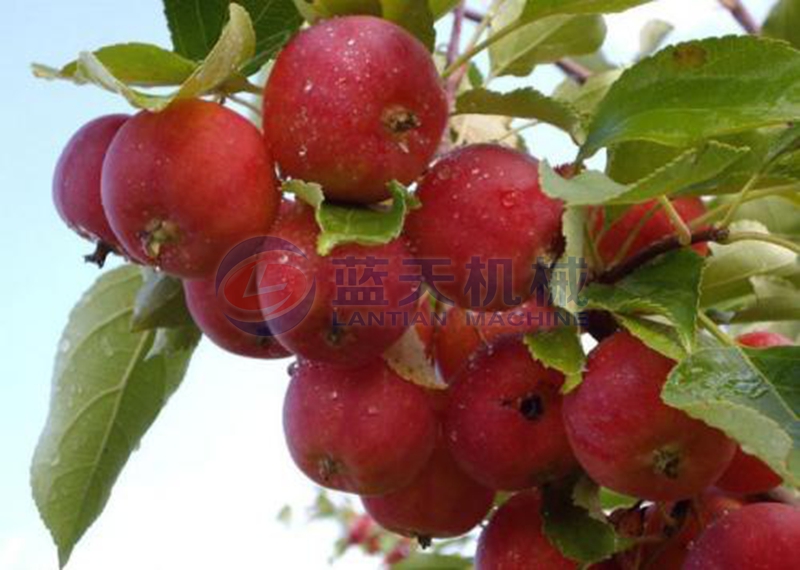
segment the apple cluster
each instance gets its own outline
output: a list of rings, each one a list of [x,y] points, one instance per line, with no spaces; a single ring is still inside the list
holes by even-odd
[[[800,512],[785,505],[755,502],[752,497],[778,486],[781,478],[719,431],[663,403],[659,393],[675,363],[622,329],[603,339],[591,353],[580,386],[564,395],[564,375],[533,359],[521,336],[547,326],[555,309],[533,295],[538,263],[555,261],[562,252],[562,203],[545,195],[540,186],[537,160],[523,152],[488,143],[447,150],[448,99],[429,51],[402,28],[376,17],[350,16],[325,21],[300,32],[278,55],[263,93],[263,131],[218,102],[181,99],[163,111],[102,117],[84,126],[68,143],[55,172],[54,199],[61,217],[80,234],[97,242],[99,247],[182,279],[189,311],[206,336],[232,353],[259,358],[296,357],[284,406],[284,430],[291,456],[304,474],[321,486],[359,495],[368,514],[384,528],[420,541],[464,535],[486,520],[475,559],[478,570],[578,568],[544,536],[541,490],[582,472],[602,486],[645,502],[615,517],[619,529],[640,540],[635,548],[594,568],[787,569],[800,560]],[[265,235],[280,237],[304,252],[289,264],[268,256],[266,279],[297,300],[312,278],[317,286],[307,313],[297,326],[254,336],[230,321],[215,278],[221,260],[237,244]],[[376,208],[390,197],[388,183],[415,184],[420,207],[408,213],[402,235],[381,245],[344,244],[325,257],[316,251],[320,230],[313,205],[281,194],[281,179],[319,183],[327,201],[349,208]],[[590,223],[600,257],[608,263],[634,254],[673,232],[671,222],[653,201],[631,208],[603,231],[603,210],[598,210]],[[446,389],[433,389],[407,381],[382,355],[411,330],[417,334]],[[353,267],[357,282],[371,281],[376,298],[355,307],[338,305],[339,259],[382,259],[379,268]],[[702,200],[675,199],[675,209],[687,222],[704,214]],[[468,319],[487,310],[521,318],[522,327]],[[740,337],[743,345],[761,347],[788,342],[767,332]],[[467,292],[477,270],[484,286],[503,293],[486,300]],[[430,307],[447,319],[415,325],[409,314]],[[508,260],[506,270],[493,282],[488,269],[495,260]],[[354,323],[354,312],[402,317]],[[430,264],[410,273],[416,262],[445,259],[449,266]],[[492,513],[499,497],[508,499]]]

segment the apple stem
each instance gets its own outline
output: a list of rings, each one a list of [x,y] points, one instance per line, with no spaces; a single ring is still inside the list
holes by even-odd
[[[109,254],[115,253],[115,249],[107,243],[101,240],[97,242],[95,250],[93,253],[84,256],[84,261],[95,265],[100,269],[102,269]]]
[[[698,319],[705,329],[710,333],[725,346],[736,346],[735,342],[709,317],[704,312],[700,311],[698,313]]]
[[[659,203],[669,218],[675,230],[676,230],[678,239],[681,245],[690,245],[692,238],[692,233],[670,200],[665,196],[660,196],[658,199]]]

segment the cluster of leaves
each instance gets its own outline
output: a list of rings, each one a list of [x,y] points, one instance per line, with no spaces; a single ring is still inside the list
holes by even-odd
[[[795,0],[780,0],[765,24],[763,37],[710,38],[657,49],[670,27],[654,22],[643,31],[641,53],[625,70],[609,63],[599,50],[607,34],[602,14],[625,10],[648,0],[507,0],[485,22],[485,33],[442,73],[450,78],[475,55],[488,49],[489,67],[485,76],[473,66],[458,87],[452,124],[453,143],[491,141],[522,146],[516,125],[547,123],[565,132],[577,144],[577,175],[565,179],[543,162],[540,181],[546,194],[564,201],[565,258],[589,258],[595,278],[609,270],[598,259],[586,230],[593,208],[604,207],[606,227],[634,203],[693,195],[709,197],[710,211],[701,223],[721,223],[730,234],[706,260],[685,249],[664,254],[611,282],[596,280],[576,296],[571,287],[554,287],[553,300],[565,311],[599,310],[611,313],[617,322],[654,349],[678,361],[663,392],[664,401],[726,432],[780,473],[789,485],[800,486],[800,399],[792,383],[800,366],[800,349],[792,347],[753,351],[735,347],[716,325],[727,325],[731,332],[758,325],[800,339],[800,197],[800,129],[792,125],[800,119],[800,7]],[[126,265],[102,276],[73,310],[57,356],[51,411],[32,464],[32,487],[37,505],[57,544],[63,566],[76,543],[101,512],[121,469],[184,375],[200,335],[185,310],[178,281]],[[262,70],[303,23],[340,14],[365,13],[384,17],[406,28],[435,52],[437,45],[434,22],[454,7],[454,0],[237,0],[165,0],[165,10],[174,45],[172,50],[140,43],[118,44],[83,53],[61,68],[34,66],[37,76],[99,86],[125,98],[135,108],[158,111],[180,98],[257,96],[259,88],[248,79]],[[605,491],[584,480],[546,492],[544,528],[555,544],[573,559],[590,564],[626,546],[601,515],[612,499]],[[393,186],[393,205],[384,209],[351,209],[325,203],[318,187],[295,180],[284,188],[315,206],[322,233],[317,247],[323,255],[342,242],[385,243],[398,235],[414,198],[404,187]],[[580,330],[565,328],[527,338],[532,354],[568,375],[567,390],[577,387],[585,359]],[[586,81],[567,80],[549,95],[528,87],[505,92],[489,88],[501,76],[527,77],[537,66],[570,57],[592,73]],[[583,161],[603,150],[608,158],[605,172],[582,169]]]

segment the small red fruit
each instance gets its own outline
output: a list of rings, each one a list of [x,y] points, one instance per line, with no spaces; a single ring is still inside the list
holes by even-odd
[[[620,249],[624,247],[630,235],[637,234],[623,256],[625,260],[654,243],[677,233],[669,217],[655,199],[631,207],[618,219],[611,223],[609,227],[601,233],[597,246],[598,252],[604,263],[608,264],[615,260]],[[690,222],[701,216],[707,211],[701,199],[696,197],[683,197],[672,200],[672,204],[684,222]],[[709,250],[707,244],[703,243],[693,246],[694,251],[702,255],[707,255]],[[601,209],[595,224],[595,233],[600,233],[603,226],[603,213]]]
[[[266,329],[263,335],[250,334],[233,325],[223,311],[221,298],[216,293],[215,279],[200,279],[198,280],[184,280],[183,284],[187,307],[194,321],[204,334],[213,342],[229,352],[243,356],[266,359],[285,358],[292,355]]]
[[[419,258],[448,263],[433,266],[433,274],[449,280],[437,280],[434,284],[440,292],[462,307],[487,310],[507,308],[518,305],[530,296],[535,275],[534,264],[541,260],[549,264],[558,254],[562,245],[561,227],[562,203],[545,195],[540,188],[537,160],[518,152],[501,146],[484,144],[465,147],[450,153],[436,163],[420,182],[418,194],[423,206],[409,214],[406,225],[412,253]],[[475,286],[466,291],[468,283]]]
[[[340,368],[316,362],[301,361],[289,371],[292,377],[285,400],[283,411],[284,431],[291,456],[302,471],[315,482],[328,488],[366,495],[381,494],[394,491],[410,483],[421,471],[431,455],[437,436],[438,424],[425,390],[398,377],[383,361],[378,359],[357,369]]]
[[[782,483],[782,478],[760,459],[744,452],[741,448],[737,448],[736,454],[728,468],[716,484],[719,488],[732,493],[747,494],[754,494],[768,491]],[[794,343],[783,335],[766,331],[757,331],[739,336],[736,341],[745,347],[760,348],[765,348],[781,346],[790,346]]]
[[[230,248],[250,237],[264,235],[272,224],[280,201],[273,165],[259,131],[243,117],[220,105],[199,100],[178,101],[160,113],[140,112],[122,127],[110,147],[103,167],[102,200],[112,228],[129,255],[138,262],[158,266],[167,272],[183,278],[209,278]]]
[[[623,567],[637,567],[637,560],[641,568],[656,568],[660,570],[681,570],[690,545],[710,523],[730,512],[745,506],[741,500],[721,492],[715,488],[708,488],[693,500],[673,503],[652,504],[639,511],[628,511],[624,513],[640,520],[641,527],[627,536],[636,539],[646,537],[640,546],[619,554],[619,560],[626,562]]]
[[[79,129],[68,142],[59,159],[53,179],[53,199],[57,210],[61,218],[82,237],[99,242],[111,249],[119,249],[119,243],[110,226],[101,202],[101,178],[104,159],[114,137],[130,116],[120,114],[100,117],[88,123]]]
[[[773,471],[768,465],[758,458],[744,452],[739,446],[730,465],[716,484],[719,488],[729,492],[741,494],[755,494],[768,491],[782,484],[782,477]]]
[[[557,548],[551,544],[543,532],[543,522],[541,516],[541,498],[538,491],[533,490],[516,494],[499,508],[480,535],[476,556],[476,570],[566,570],[574,570],[578,568],[578,563],[565,558]]]
[[[562,399],[560,389],[565,379],[559,372],[548,369],[534,359],[520,340],[509,340],[485,351],[476,358],[460,373],[451,389],[450,403],[445,424],[448,445],[452,453],[465,472],[484,485],[497,490],[521,490],[567,475],[577,464],[566,435],[561,413]]]
[[[457,373],[468,364],[471,357],[490,344],[504,338],[551,328],[556,325],[554,308],[550,306],[541,306],[535,298],[515,308],[496,312],[480,312],[468,311],[456,306],[451,307],[447,310],[444,324],[436,329],[433,335],[434,354],[438,370],[445,382],[449,384],[453,381]]]
[[[390,567],[393,565],[397,564],[409,557],[411,553],[411,542],[407,539],[403,538],[385,555],[384,560],[384,564]]]
[[[349,544],[356,545],[365,543],[375,535],[376,527],[377,526],[372,518],[365,514],[363,514],[356,517],[350,524],[347,534],[347,541]]]
[[[492,506],[494,493],[467,476],[456,463],[444,445],[438,445],[424,468],[410,484],[392,493],[380,496],[361,498],[365,509],[379,524],[388,530],[406,536],[420,539],[423,544],[433,538],[442,538],[458,536],[468,532],[482,521]]]
[[[788,338],[782,334],[766,331],[755,331],[741,335],[736,339],[738,343],[746,347],[755,348],[765,348],[785,346],[792,346],[793,342]]]
[[[577,459],[590,476],[600,484],[621,493],[654,501],[677,500],[692,497],[715,482],[729,465],[735,451],[735,444],[721,432],[663,403],[660,396],[663,385],[675,363],[651,349],[627,332],[618,332],[604,340],[591,352],[582,384],[565,397],[563,411],[568,436]]]
[[[277,338],[286,348],[303,358],[353,367],[375,359],[399,339],[412,321],[417,304],[412,295],[420,282],[401,281],[401,276],[413,274],[415,269],[402,263],[411,259],[402,241],[396,240],[381,246],[365,246],[350,244],[337,247],[326,257],[318,255],[316,248],[319,229],[311,207],[300,201],[284,203],[278,219],[270,233],[297,246],[306,256],[292,259],[290,263],[271,255],[264,258],[275,261],[269,265],[268,276],[271,283],[280,283],[284,294],[298,299],[308,287],[309,280],[316,279],[314,302],[301,322],[289,330],[278,331]],[[348,292],[348,288],[368,291],[372,300],[354,300]],[[372,269],[365,262],[370,258],[377,263]],[[348,260],[360,262],[354,267],[346,267]]]
[[[393,180],[409,185],[424,171],[439,145],[445,128],[448,112],[446,97],[430,54],[418,40],[393,23],[371,16],[347,16],[324,21],[298,34],[280,53],[271,72],[264,94],[264,131],[283,175],[322,184],[325,195],[330,199],[362,203],[377,202],[390,197],[386,184]]]
[[[787,505],[775,503],[760,503],[746,506],[722,517],[709,527],[690,548],[683,570],[797,570],[800,559],[800,510]]]

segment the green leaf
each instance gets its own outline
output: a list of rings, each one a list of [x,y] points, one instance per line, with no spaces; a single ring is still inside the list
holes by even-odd
[[[317,252],[323,256],[329,255],[336,246],[351,243],[369,246],[386,244],[400,236],[408,209],[416,206],[416,199],[408,193],[407,189],[397,182],[392,182],[388,185],[393,198],[391,208],[350,206],[336,205],[325,202],[321,186],[297,180],[292,180],[284,183],[283,190],[296,195],[316,209],[316,220],[321,230],[317,243]]]
[[[419,39],[429,50],[433,51],[436,40],[436,32],[434,28],[434,18],[429,7],[428,3],[417,0],[381,0],[382,14],[384,18],[397,24]]]
[[[762,169],[770,153],[774,152],[778,139],[783,138],[788,129],[770,127],[717,138],[717,143],[750,150],[717,175],[686,188],[683,193],[699,195],[720,194],[737,192],[747,183],[754,174]],[[616,143],[609,148],[607,173],[614,180],[621,183],[631,183],[650,175],[654,171],[666,165],[688,150],[645,141]],[[795,182],[800,179],[800,162],[797,153],[790,153],[786,156],[782,156],[771,165],[768,172],[763,173],[753,188],[763,188]]]
[[[454,136],[454,140],[458,140],[463,144],[477,144],[481,143],[498,144],[512,148],[518,148],[522,141],[519,133],[514,131],[512,127],[513,118],[499,115],[478,115],[463,114],[453,116],[450,123]]]
[[[183,286],[181,280],[150,268],[142,268],[144,282],[135,299],[131,324],[132,332],[141,332],[149,329],[162,328],[172,328],[191,325],[193,321],[186,306]]]
[[[787,347],[743,350],[737,347],[711,346],[700,349],[673,369],[662,392],[662,399],[669,405],[685,411],[689,415],[723,431],[741,444],[746,452],[758,456],[784,477],[785,481],[794,486],[800,485],[800,423],[797,418],[800,407],[800,392],[797,388],[797,372],[800,367],[800,347]]]
[[[619,183],[629,185],[649,176],[654,172],[676,159],[688,149],[684,148],[677,148],[645,141],[636,141],[634,142],[624,142],[611,145],[607,150],[608,161],[607,159],[606,173],[611,179]]]
[[[606,27],[602,17],[593,15],[555,16],[527,24],[492,44],[489,49],[490,67],[493,76],[512,75],[522,77],[529,75],[536,65],[544,63],[551,63],[563,57],[595,52],[603,43],[606,33]],[[491,30],[495,33],[518,20],[525,0],[516,0],[505,4],[493,20]]]
[[[700,282],[703,270],[704,259],[691,249],[682,249],[665,254],[642,266],[636,271],[613,285],[593,283],[584,289],[584,294],[588,301],[587,307],[606,310],[627,315],[655,314],[665,317],[675,328],[681,343],[685,350],[690,352],[693,348],[698,307]]]
[[[800,322],[800,289],[791,281],[774,276],[765,276],[761,277],[752,277],[750,281],[753,291],[753,299],[744,307],[736,312],[730,322],[734,323],[773,322],[785,321],[792,322]]]
[[[76,73],[83,81],[93,83],[114,93],[120,94],[135,107],[157,112],[165,108],[176,99],[185,99],[198,97],[221,88],[226,83],[240,77],[237,72],[243,64],[253,57],[255,46],[255,35],[248,12],[233,2],[230,6],[230,20],[223,30],[218,42],[213,48],[206,59],[183,82],[177,92],[170,95],[154,95],[135,90],[111,70],[92,52],[83,52],[78,59]]]
[[[614,204],[632,204],[667,195],[674,194],[717,176],[743,157],[750,151],[747,147],[736,147],[714,141],[710,141],[700,146],[687,150],[668,163],[631,185],[628,191],[609,201]]]
[[[562,233],[565,243],[564,252],[552,268],[549,283],[549,287],[553,304],[573,314],[579,313],[585,304],[585,300],[582,295],[582,287],[590,269],[585,253],[586,243],[587,211],[583,208],[575,207],[566,207],[562,219]]]
[[[777,245],[755,241],[741,241],[727,245],[709,244],[713,255],[708,259],[702,282],[701,305],[705,307],[716,306],[728,301],[751,293],[750,277],[766,275],[794,265],[797,257],[794,253]],[[756,222],[741,221],[733,223],[730,227],[732,233],[741,232],[770,233],[764,226]]]
[[[172,37],[175,51],[190,59],[198,61],[205,59],[217,43],[229,14],[229,0],[164,0],[165,12]],[[250,75],[257,72],[299,28],[302,22],[302,18],[292,0],[237,0],[237,4],[244,8],[250,15],[256,36],[255,55],[245,66],[244,73]]]
[[[287,504],[282,507],[278,513],[276,519],[281,523],[288,526],[292,523],[293,510],[291,506]]]
[[[313,4],[316,10],[325,18],[347,15],[370,15],[380,17],[382,12],[381,0],[313,0]]]
[[[557,370],[564,374],[566,379],[562,389],[562,393],[568,393],[579,385],[586,358],[581,342],[578,328],[563,326],[551,330],[525,336],[525,342],[533,358],[550,368]]]
[[[758,222],[775,234],[786,236],[800,236],[800,202],[780,196],[772,196],[744,203],[738,207],[734,216],[734,221],[747,221]],[[734,196],[722,196],[713,205],[729,204],[734,200]]]
[[[125,84],[148,87],[181,85],[197,68],[196,63],[180,55],[150,44],[138,43],[127,43],[108,46],[92,52],[94,56],[112,75]],[[34,73],[37,77],[47,79],[65,79],[81,83],[87,81],[79,74],[78,61],[76,60],[59,69],[55,69],[37,64],[33,66]]]
[[[203,60],[210,51],[219,37],[228,13],[228,0],[164,0],[164,9],[171,35],[174,48],[176,52],[192,60]]]
[[[602,147],[625,141],[641,140],[681,147],[697,144],[704,139],[792,121],[800,118],[800,53],[783,43],[754,37],[729,36],[689,42],[669,47],[630,68],[614,85],[600,106],[589,128],[587,141],[582,149],[583,157],[590,156]]]
[[[183,98],[192,98],[213,91],[235,76],[242,66],[254,57],[256,46],[256,38],[253,23],[247,11],[238,4],[230,3],[230,19],[223,29],[219,39],[201,65],[181,87],[174,97],[178,99]]]
[[[384,352],[383,358],[387,365],[399,376],[405,380],[431,390],[442,390],[448,387],[436,372],[436,367],[432,357],[430,357],[430,349],[422,339],[416,326],[411,326],[406,331],[389,349]]]
[[[796,48],[800,48],[800,3],[795,0],[779,0],[773,7],[762,27],[762,33],[767,36],[788,41]]]
[[[415,553],[404,560],[396,564],[392,565],[392,570],[468,570],[472,568],[473,560],[457,555],[430,554],[422,553]]]
[[[674,26],[668,22],[656,19],[647,22],[640,32],[640,46],[636,59],[639,60],[650,55],[659,49],[668,35],[674,30]]]
[[[574,503],[572,486],[567,485],[545,487],[543,494],[542,516],[543,520],[543,530],[548,539],[565,557],[583,564],[590,564],[602,561],[627,547],[627,541],[617,535],[612,525],[595,517],[585,508]]]
[[[650,2],[652,0],[527,0],[523,14],[523,18],[530,21],[536,19],[555,14],[589,14],[621,12],[633,7]]]
[[[313,0],[313,4],[307,4],[316,15],[316,19],[347,15],[370,15],[383,18],[398,24],[420,40],[432,52],[435,44],[435,36],[434,21],[442,17],[458,4],[458,0],[431,0],[424,2],[417,0]],[[296,3],[303,3],[305,0],[296,0]]]
[[[619,66],[611,63],[605,55],[602,49],[590,54],[574,56],[571,58],[577,63],[588,70],[593,74],[597,74],[618,69]]]
[[[592,115],[611,87],[622,74],[622,70],[614,69],[597,73],[588,78],[582,86],[571,79],[566,79],[556,90],[552,97],[570,104],[588,118]]]
[[[164,96],[150,94],[133,89],[113,75],[92,52],[82,52],[77,61],[77,76],[81,77],[78,83],[92,83],[111,92],[123,96],[132,106],[142,109],[160,110],[166,107],[171,102],[171,98]]]
[[[283,183],[282,191],[293,194],[312,207],[316,210],[320,209],[324,202],[325,198],[322,190],[322,186],[316,183],[309,183],[298,180],[290,180]]]
[[[277,54],[280,49],[284,46],[299,29],[302,23],[303,19],[292,0],[236,0],[249,12],[256,35],[255,55],[242,67],[242,72],[246,77],[259,72],[262,67]]]
[[[603,510],[612,510],[620,508],[630,508],[636,505],[641,500],[637,498],[624,495],[603,487],[599,488],[599,499],[600,505]]]
[[[456,104],[456,114],[463,114],[502,115],[518,118],[533,119],[559,127],[569,133],[573,133],[578,129],[581,119],[576,110],[566,103],[548,97],[532,88],[528,87],[519,89],[506,93],[500,93],[481,88],[468,91],[458,97]]]
[[[543,192],[552,198],[561,200],[572,206],[593,205],[606,203],[628,191],[628,187],[615,182],[599,171],[586,170],[575,176],[568,179],[560,176],[546,161],[542,161],[539,166],[540,170],[540,181]]]
[[[618,314],[616,317],[620,324],[632,334],[641,340],[647,346],[673,360],[679,361],[686,357],[687,353],[675,328],[651,319],[629,315]]]
[[[58,547],[60,564],[65,566],[76,543],[104,508],[116,478],[148,429],[181,381],[200,335],[195,327],[131,333],[130,324],[136,295],[143,282],[140,268],[125,266],[102,275],[73,310],[61,340],[55,366],[50,411],[34,455],[31,468],[31,482],[34,500]]]
[[[671,161],[633,183],[626,186],[615,181],[602,172],[587,170],[570,179],[562,178],[544,162],[541,168],[540,175],[542,187],[545,193],[554,198],[560,199],[571,205],[593,205],[608,204],[619,205],[640,203],[656,197],[675,194],[686,188],[691,187],[715,177],[748,153],[749,149],[736,147],[712,141],[698,147],[686,150]]]
[[[572,501],[575,506],[580,507],[588,512],[593,517],[601,521],[605,521],[605,515],[602,510],[599,496],[600,488],[596,482],[585,474],[578,477],[574,485],[572,492]]]
[[[445,15],[457,6],[460,0],[429,0],[428,2],[431,12],[437,20]]]

